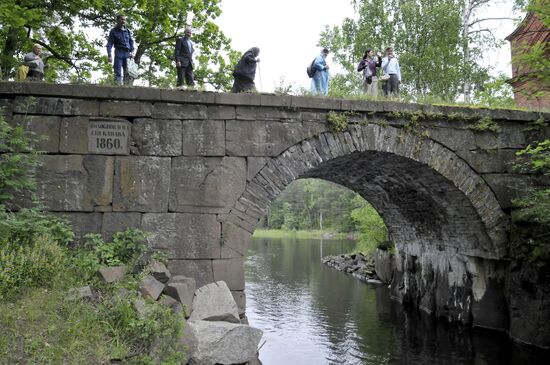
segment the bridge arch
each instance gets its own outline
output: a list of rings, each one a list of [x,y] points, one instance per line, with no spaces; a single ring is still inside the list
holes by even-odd
[[[373,205],[385,221],[391,240],[397,248],[396,258],[384,258],[393,271],[390,284],[393,297],[403,302],[408,302],[430,313],[455,321],[493,328],[505,328],[507,309],[502,295],[507,251],[509,218],[503,211],[493,192],[481,177],[462,159],[452,151],[434,140],[394,127],[375,124],[354,124],[342,133],[325,132],[297,143],[266,163],[247,184],[243,193],[232,208],[227,219],[252,235],[256,225],[271,204],[290,182],[300,178],[320,178],[340,184],[358,193]],[[223,236],[222,243],[231,246],[233,241]],[[496,297],[486,294],[495,291]]]
[[[450,248],[460,254],[500,260],[506,253],[508,217],[503,212],[494,194],[484,180],[462,159],[453,152],[437,142],[394,127],[375,124],[362,125],[356,124],[343,133],[325,132],[295,144],[276,157],[270,159],[246,186],[245,190],[229,213],[235,217],[234,221],[250,232],[254,229],[255,221],[260,219],[273,201],[289,183],[299,178],[320,178],[337,183],[357,192],[375,206],[385,220],[392,238],[399,247],[406,248],[406,243],[417,242],[419,247],[430,244],[439,249]]]

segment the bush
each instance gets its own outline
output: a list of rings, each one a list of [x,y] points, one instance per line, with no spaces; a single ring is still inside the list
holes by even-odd
[[[130,228],[123,232],[118,232],[114,234],[111,242],[105,242],[102,238],[100,234],[86,234],[83,248],[75,251],[73,255],[73,266],[79,270],[84,280],[89,280],[99,268],[123,265],[127,265],[131,267],[140,266],[139,270],[146,265],[147,257],[150,253],[150,247],[145,243],[146,234],[139,230]]]
[[[74,239],[74,234],[67,221],[44,213],[36,209],[24,209],[18,212],[6,212],[3,206],[0,204],[0,242],[23,245],[32,245],[37,237],[43,236],[47,236],[54,242],[62,246],[67,247]]]
[[[33,171],[33,168],[38,165],[37,153],[32,147],[33,140],[27,137],[21,126],[14,127],[10,126],[0,114],[0,204],[3,204],[13,199],[15,193],[26,191],[32,191],[35,185],[33,177],[29,175],[29,171]]]
[[[56,243],[51,237],[45,235],[36,237],[32,244],[22,245],[16,242],[5,242],[0,245],[0,300],[12,299],[24,289],[40,287],[50,287],[55,280],[65,268],[66,260],[66,255],[65,250]]]
[[[162,363],[170,364],[170,360],[181,360],[177,364],[181,363],[182,355],[178,342],[183,326],[183,318],[179,318],[180,315],[174,314],[171,309],[166,307],[159,303],[150,301],[143,302],[143,312],[139,314],[133,302],[141,299],[133,298],[114,298],[109,301],[104,301],[100,308],[100,315],[110,324],[108,334],[114,343],[124,344],[113,353],[113,357],[121,360],[129,354],[135,354],[130,361],[124,363],[139,364],[157,364],[152,355],[166,361]]]
[[[30,292],[15,303],[0,303],[0,364],[69,364],[74,365],[105,364],[174,365],[183,363],[183,350],[178,342],[184,322],[182,316],[155,302],[144,302],[144,314],[139,314],[132,303],[137,299],[137,291],[122,299],[109,292],[101,293],[101,302],[96,304],[80,300],[66,300],[66,289],[63,284],[47,290],[37,290]]]

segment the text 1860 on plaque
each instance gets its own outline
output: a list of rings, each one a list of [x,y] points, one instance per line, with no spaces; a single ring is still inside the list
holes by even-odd
[[[125,155],[129,154],[128,147],[128,141],[130,134],[130,123],[123,121],[90,121],[88,125],[88,150],[90,153],[111,154],[121,154]]]

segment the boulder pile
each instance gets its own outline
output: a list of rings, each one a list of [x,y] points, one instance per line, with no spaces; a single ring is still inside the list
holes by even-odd
[[[364,282],[376,284],[382,284],[382,283],[375,270],[375,263],[373,258],[366,256],[361,253],[353,254],[343,254],[332,256],[327,256],[322,259],[322,262],[331,268],[338,270],[351,275],[356,278]]]
[[[173,277],[164,264],[160,262],[152,262],[150,269],[150,274],[142,279],[139,285],[140,296],[133,304],[138,314],[146,311],[144,298],[157,301],[178,313],[183,312],[185,319],[184,330],[179,342],[185,347],[186,363],[190,365],[240,364],[260,364],[258,357],[258,346],[263,334],[261,330],[248,326],[245,318],[241,321],[237,305],[226,283],[222,281],[212,283],[196,289],[195,279],[177,275]],[[101,268],[97,274],[104,283],[113,283],[122,280],[127,271],[125,266]],[[70,298],[74,299],[95,300],[92,288],[88,286],[71,290]],[[123,292],[119,294],[125,296]],[[118,289],[123,291],[127,289]]]

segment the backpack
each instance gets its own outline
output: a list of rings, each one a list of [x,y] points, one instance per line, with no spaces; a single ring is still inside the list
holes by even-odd
[[[16,80],[21,81],[25,80],[27,77],[29,71],[29,67],[25,65],[22,65],[17,69]]]
[[[315,60],[315,58],[310,65],[310,66],[307,67],[306,71],[309,78],[313,78],[317,70],[316,70],[314,66]]]

